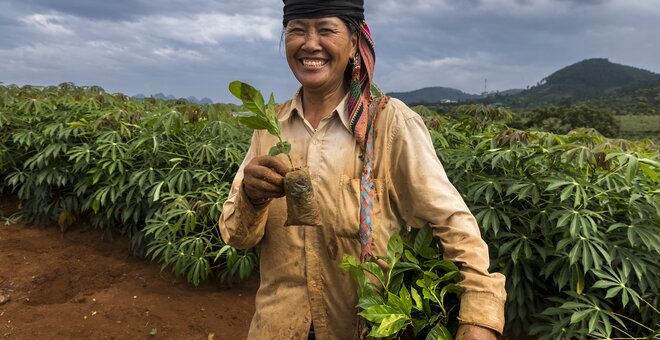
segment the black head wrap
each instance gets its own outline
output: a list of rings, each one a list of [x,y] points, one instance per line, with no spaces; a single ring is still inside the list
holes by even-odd
[[[286,25],[287,22],[294,19],[307,18],[335,17],[344,16],[354,18],[360,20],[364,19],[364,0],[283,0],[284,6],[283,24]]]

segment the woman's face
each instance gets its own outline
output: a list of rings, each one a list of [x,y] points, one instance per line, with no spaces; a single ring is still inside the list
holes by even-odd
[[[328,91],[343,86],[344,71],[350,58],[354,55],[357,47],[357,35],[352,33],[344,22],[335,16],[326,18],[306,19],[297,19],[289,21],[285,29],[285,41],[287,61],[296,79],[302,84],[303,88],[324,91]]]

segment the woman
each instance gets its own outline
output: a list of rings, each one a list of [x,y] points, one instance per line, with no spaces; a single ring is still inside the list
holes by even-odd
[[[288,170],[282,157],[271,157],[266,154],[277,141],[265,131],[255,131],[245,159],[237,174],[220,220],[220,229],[225,242],[239,248],[261,246],[261,283],[256,299],[256,310],[249,333],[249,339],[306,339],[312,327],[317,339],[349,339],[355,337],[357,328],[356,289],[349,275],[337,268],[342,255],[349,254],[367,260],[371,257],[386,254],[387,239],[404,226],[420,227],[429,223],[443,246],[445,258],[461,263],[462,287],[459,334],[466,339],[494,339],[503,328],[504,276],[488,273],[488,250],[480,235],[476,222],[458,193],[449,182],[433,148],[429,134],[420,117],[397,99],[372,98],[371,85],[375,59],[372,40],[363,15],[363,1],[312,0],[284,0],[284,32],[287,62],[302,87],[291,100],[283,104],[278,115],[283,135],[292,145],[291,155],[294,165],[309,167],[316,196],[321,207],[322,227],[284,227],[286,203],[283,197],[283,177]]]

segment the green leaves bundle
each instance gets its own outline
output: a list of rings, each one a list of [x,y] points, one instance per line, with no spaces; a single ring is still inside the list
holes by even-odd
[[[409,240],[404,240],[398,233],[393,235],[388,242],[388,255],[379,257],[386,265],[386,269],[382,269],[376,262],[369,262],[358,264],[355,257],[345,254],[339,267],[348,272],[357,283],[359,301],[357,306],[363,310],[358,314],[366,320],[368,336],[388,339],[405,338],[452,339],[457,327],[458,297],[462,290],[457,284],[460,279],[459,268],[453,263],[443,259],[438,243],[433,239],[431,228],[427,226],[409,235]]]

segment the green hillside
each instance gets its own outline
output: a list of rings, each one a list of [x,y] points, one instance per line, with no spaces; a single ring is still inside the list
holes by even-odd
[[[387,94],[390,96],[399,99],[408,104],[421,104],[440,103],[449,101],[452,102],[458,102],[468,100],[481,98],[480,95],[469,94],[453,88],[441,87],[428,87],[407,92],[391,92]]]
[[[509,98],[505,101],[515,106],[523,106],[566,101],[580,101],[596,99],[614,95],[618,96],[635,92],[640,89],[652,88],[660,86],[660,75],[649,71],[629,66],[613,63],[603,57],[584,60],[558,70],[542,80],[540,84]]]

